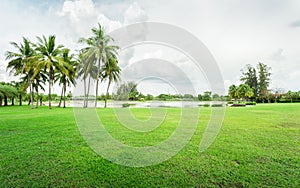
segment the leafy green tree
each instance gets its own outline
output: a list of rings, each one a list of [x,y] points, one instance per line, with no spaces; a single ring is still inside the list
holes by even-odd
[[[147,94],[145,98],[145,100],[153,100],[154,96],[153,98],[153,95],[149,94]]]
[[[248,84],[241,84],[237,89],[237,91],[239,98],[246,99],[246,100],[250,98],[254,95],[254,93],[252,89]]]
[[[271,68],[267,66],[267,65],[260,62],[259,62],[257,66],[258,74],[258,94],[259,98],[263,103],[266,99],[268,95],[268,88],[269,86],[271,73],[270,72]]]
[[[232,99],[236,100],[238,97],[238,87],[235,85],[231,85],[229,88],[228,94]]]
[[[197,94],[199,95],[197,96],[199,101],[202,101],[203,99],[202,95],[201,94]]]
[[[205,91],[202,97],[203,99],[203,101],[211,101],[211,95],[212,95],[211,91]]]
[[[3,85],[5,84],[0,84],[0,106],[2,106],[2,101],[4,98],[4,106],[8,106],[8,98],[11,98],[13,102],[13,100],[14,98],[18,96],[18,92],[17,89],[12,86],[11,86],[7,84]],[[14,104],[12,101],[12,105]]]
[[[116,97],[117,100],[136,100],[138,99],[138,95],[139,93],[137,89],[137,84],[131,81],[131,82],[124,83],[119,86],[117,90]]]
[[[244,85],[245,84],[246,84],[250,86],[250,88],[252,88],[254,92],[253,91],[254,95],[252,96],[257,97],[258,95],[258,80],[255,67],[251,66],[253,65],[247,64],[245,68],[242,71],[242,77],[240,79]]]
[[[290,99],[291,104],[293,101],[293,99],[296,95],[294,91],[293,93],[290,89],[286,94],[287,98]]]

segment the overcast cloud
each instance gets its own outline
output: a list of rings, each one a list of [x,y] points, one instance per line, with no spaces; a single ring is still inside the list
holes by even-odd
[[[184,1],[180,0],[166,1],[141,0],[137,1],[127,0],[71,0],[43,1],[33,0],[29,1],[13,0],[1,0],[0,7],[1,38],[0,43],[0,81],[9,81],[14,79],[6,73],[5,51],[12,50],[9,41],[21,42],[23,35],[35,42],[35,36],[54,34],[57,36],[57,42],[65,45],[73,50],[79,49],[80,45],[77,42],[80,37],[86,37],[90,35],[90,29],[100,22],[108,32],[128,24],[145,21],[154,21],[172,24],[184,28],[202,41],[208,48],[215,58],[223,75],[225,86],[239,83],[240,70],[247,64],[255,65],[260,61],[272,67],[272,88],[283,88],[287,90],[300,90],[300,85],[299,81],[300,75],[300,0],[254,0],[250,1],[230,0],[194,0]],[[154,47],[140,49],[137,47],[121,52],[120,63],[123,68],[138,60],[149,58],[159,58],[170,61],[181,67],[185,73],[190,72],[189,76],[199,93],[210,88],[205,82],[203,75],[197,75],[187,59],[178,53],[171,52],[164,48]],[[165,83],[160,86],[154,79],[153,81],[157,91],[166,92]],[[152,92],[149,88],[152,79],[145,81],[145,87],[140,89],[146,92]],[[139,70],[141,75],[143,70]]]

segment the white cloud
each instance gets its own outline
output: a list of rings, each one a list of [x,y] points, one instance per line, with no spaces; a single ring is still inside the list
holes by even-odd
[[[128,9],[125,11],[124,20],[124,24],[130,24],[140,22],[147,21],[148,17],[145,11],[141,8],[137,2],[134,2],[134,3],[130,5]]]
[[[110,32],[119,28],[122,27],[122,23],[119,21],[111,20],[104,15],[103,14],[99,14],[97,18],[98,22],[102,24],[105,29],[106,32]]]
[[[66,0],[63,5],[60,15],[65,16],[65,15],[69,16],[70,20],[76,22],[74,21],[78,21],[83,17],[92,16],[95,14],[94,9],[94,4],[92,0],[76,0],[74,1]]]

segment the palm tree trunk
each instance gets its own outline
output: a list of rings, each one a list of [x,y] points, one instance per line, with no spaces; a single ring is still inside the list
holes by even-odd
[[[86,108],[86,91],[87,93],[86,89],[87,91],[86,86],[86,79],[84,76],[84,101],[83,108]]]
[[[97,102],[98,92],[99,78],[97,78],[96,83],[96,94],[95,103],[94,107],[97,108]]]
[[[30,103],[28,104],[31,104],[31,108],[33,109],[33,89],[30,77],[28,74],[28,80],[30,91]]]
[[[101,62],[100,64],[101,60],[99,57],[98,62],[98,70],[96,84],[96,93],[95,106],[93,107],[97,108],[97,104],[98,92],[99,79],[100,75],[100,66]]]
[[[20,93],[19,98],[19,106],[22,106],[22,95]]]
[[[38,108],[39,98],[39,92],[38,87],[39,83],[37,81],[36,86],[36,92],[37,96],[36,103],[36,108]]]
[[[52,81],[52,77],[51,70],[49,70],[49,92],[48,96],[49,104],[49,109],[52,109],[51,104],[51,91]]]
[[[6,95],[4,95],[4,106],[8,106],[8,99]]]
[[[86,98],[86,107],[88,107],[88,101],[89,97],[90,85],[91,76],[89,76],[88,85],[87,93]]]
[[[60,101],[58,105],[58,107],[61,107],[61,105],[63,94],[64,88],[62,86],[61,96],[60,97]]]
[[[11,100],[12,100],[11,105],[14,106],[14,97],[12,97]]]
[[[66,83],[64,83],[63,97],[63,101],[64,103],[63,104],[63,108],[67,107],[65,106],[66,100],[65,94],[66,92]]]
[[[107,88],[105,100],[105,104],[104,108],[108,107],[107,106],[107,101],[109,93],[107,92],[109,92],[109,88],[111,83],[111,79],[110,78],[108,84]]]
[[[44,105],[42,103],[43,99],[41,95],[39,99],[40,101],[40,106]]]
[[[30,99],[31,109],[33,109],[33,104],[34,106],[33,101],[33,97],[34,93],[33,92],[33,87],[31,82],[30,87]]]

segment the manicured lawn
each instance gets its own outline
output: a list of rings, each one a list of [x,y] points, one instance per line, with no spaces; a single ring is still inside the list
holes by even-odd
[[[48,186],[77,187],[202,187],[300,187],[300,104],[262,104],[254,107],[238,108],[227,108],[223,126],[215,142],[203,153],[199,153],[199,143],[210,116],[210,108],[201,108],[198,128],[188,145],[174,157],[163,163],[154,166],[144,167],[126,167],[115,164],[99,156],[89,147],[81,136],[75,122],[72,108],[61,109],[55,108],[48,111],[47,107],[31,110],[27,106],[19,107],[0,107],[0,187],[44,187]],[[127,144],[135,146],[154,145],[170,136],[175,128],[179,119],[180,109],[168,108],[166,119],[160,127],[150,133],[136,133],[121,126],[115,116],[113,109],[97,109],[98,113],[107,130],[117,139]],[[146,119],[150,114],[149,109],[132,109],[137,119]]]

